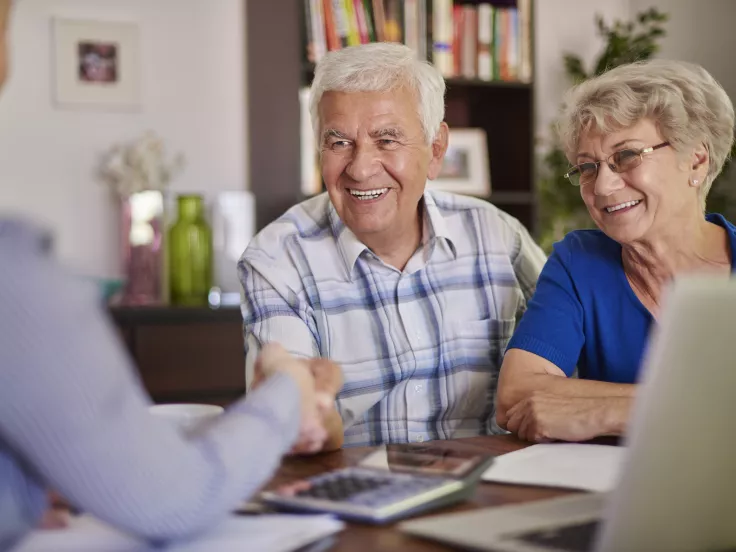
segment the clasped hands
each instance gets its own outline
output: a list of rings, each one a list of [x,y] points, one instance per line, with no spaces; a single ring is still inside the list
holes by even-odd
[[[255,389],[268,378],[277,373],[288,373],[297,383],[301,401],[301,421],[299,435],[291,450],[292,454],[308,454],[320,451],[329,437],[325,424],[327,417],[335,411],[335,398],[343,383],[341,370],[334,362],[321,358],[304,359],[293,356],[277,343],[268,343],[263,346],[254,366],[254,377],[251,389]]]

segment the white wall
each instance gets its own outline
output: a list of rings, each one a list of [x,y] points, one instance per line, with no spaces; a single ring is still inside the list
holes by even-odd
[[[601,14],[608,22],[617,19],[628,19],[630,13],[629,0],[535,0],[534,6],[535,28],[535,104],[538,147],[543,150],[549,137],[550,125],[558,113],[563,94],[571,84],[566,76],[563,59],[564,54],[569,53],[576,54],[583,59],[586,69],[590,69],[592,62],[601,51],[603,43],[596,34],[595,21],[596,14]]]
[[[162,136],[171,151],[183,151],[188,159],[185,171],[172,184],[172,191],[203,191],[209,196],[221,190],[237,190],[247,187],[245,105],[244,12],[241,0],[23,0],[16,3],[11,26],[11,75],[0,103],[0,211],[21,213],[46,223],[55,231],[57,253],[78,271],[97,276],[119,275],[117,213],[111,194],[95,178],[93,171],[100,154],[116,142],[131,140],[150,128]],[[143,86],[141,111],[134,112],[62,110],[52,107],[51,18],[57,16],[72,18],[138,22],[140,26]]]
[[[736,65],[733,60],[736,53],[736,34],[733,29],[736,18],[736,0],[630,0],[632,14],[651,7],[656,7],[670,16],[666,26],[667,34],[662,41],[662,48],[657,57],[683,60],[700,64],[718,80],[732,99],[736,100]]]
[[[736,20],[736,0],[535,0],[535,59],[536,123],[539,149],[543,150],[549,135],[549,127],[558,111],[563,93],[570,85],[565,75],[562,57],[567,51],[581,56],[589,70],[591,61],[600,53],[603,43],[595,33],[594,16],[599,13],[609,22],[619,18],[628,20],[638,13],[651,7],[656,7],[671,16],[665,26],[667,33],[663,39],[659,57],[689,61],[701,64],[719,80],[731,97],[736,99],[736,66],[733,61],[736,50],[736,35],[733,31],[733,25]]]

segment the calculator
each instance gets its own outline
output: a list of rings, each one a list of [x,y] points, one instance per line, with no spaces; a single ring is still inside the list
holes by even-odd
[[[300,482],[298,491],[286,493],[277,491],[269,491],[261,494],[262,501],[273,507],[289,510],[332,513],[344,519],[372,523],[384,523],[461,501],[469,497],[474,491],[480,477],[492,462],[492,457],[474,452],[451,450],[434,445],[401,444],[397,445],[387,445],[367,456],[358,465],[325,473]]]

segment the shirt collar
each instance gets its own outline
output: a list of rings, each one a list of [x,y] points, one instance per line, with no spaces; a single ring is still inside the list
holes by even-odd
[[[426,245],[431,245],[433,241],[441,245],[451,257],[454,260],[458,257],[455,244],[456,238],[450,231],[448,224],[436,203],[434,197],[430,191],[426,190],[423,196],[425,218],[425,228],[423,242]]]
[[[357,260],[364,250],[368,249],[343,222],[340,218],[331,201],[329,203],[329,222],[336,240],[338,250],[343,260],[348,277],[352,281],[352,271]]]
[[[424,209],[424,226],[422,242],[422,247],[426,248],[438,243],[453,260],[457,257],[454,239],[450,232],[446,221],[436,204],[434,198],[430,192],[425,190],[422,200]],[[367,248],[344,223],[340,218],[331,201],[329,205],[329,221],[337,243],[338,250],[343,260],[348,277],[352,281],[352,274],[356,261]]]

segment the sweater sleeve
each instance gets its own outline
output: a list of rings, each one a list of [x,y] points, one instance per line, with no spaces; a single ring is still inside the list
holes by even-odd
[[[54,488],[79,508],[133,534],[156,542],[178,539],[205,529],[259,489],[271,476],[298,435],[300,399],[296,383],[286,374],[273,376],[264,385],[233,406],[215,422],[187,438],[164,419],[148,414],[149,399],[91,287],[66,273],[50,258],[0,241],[0,440],[44,484]]]

